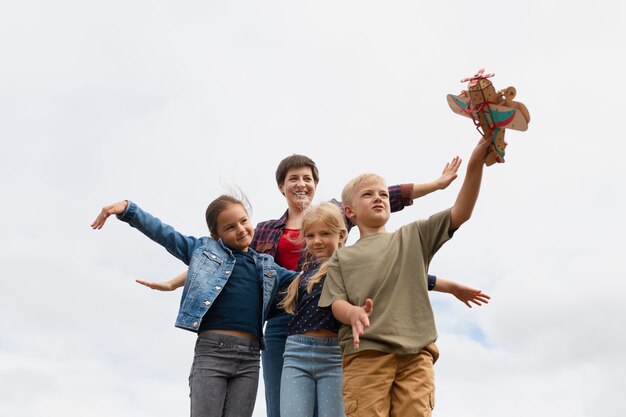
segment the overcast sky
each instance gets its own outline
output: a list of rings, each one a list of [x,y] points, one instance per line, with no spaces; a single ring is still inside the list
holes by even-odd
[[[440,361],[436,364],[437,416],[524,417],[532,415],[583,417],[621,417],[626,327],[624,245],[624,145],[622,95],[625,65],[626,8],[618,1],[389,1],[64,1],[0,1],[0,183],[3,195],[0,211],[0,417],[182,416],[189,413],[188,384],[195,334],[174,328],[180,293],[156,293],[134,283],[134,278],[164,280],[186,269],[181,262],[125,224],[111,219],[100,232],[88,227],[103,205],[129,198],[185,234],[205,236],[204,210],[213,197],[238,187],[251,199],[254,222],[279,217],[287,207],[273,180],[276,164],[289,153],[304,153],[317,161],[321,174],[316,201],[337,197],[343,185],[357,173],[375,171],[394,183],[430,181],[438,176],[446,161],[459,154],[466,162],[479,137],[470,120],[452,113],[444,97],[465,87],[459,81],[484,66],[497,89],[513,85],[533,117],[527,132],[507,131],[507,163],[487,168],[474,217],[437,253],[430,273],[479,287],[493,297],[488,307],[470,309],[448,296],[431,293],[439,332]],[[465,173],[447,189],[426,197],[391,218],[389,230],[452,205]],[[261,384],[255,417],[265,416]]]

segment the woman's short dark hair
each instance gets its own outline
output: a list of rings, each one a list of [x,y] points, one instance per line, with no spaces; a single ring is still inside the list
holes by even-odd
[[[308,157],[303,155],[294,154],[283,159],[279,164],[276,171],[276,182],[279,187],[283,185],[288,171],[293,168],[310,167],[314,181],[317,186],[319,179],[319,173],[316,165],[314,161]]]

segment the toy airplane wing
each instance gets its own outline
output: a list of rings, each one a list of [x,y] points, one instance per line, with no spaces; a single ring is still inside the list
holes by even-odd
[[[470,113],[467,109],[468,98],[466,97],[451,94],[447,94],[447,101],[452,111],[460,115],[470,118],[472,117]]]
[[[503,105],[490,104],[483,110],[488,111],[494,126],[502,128],[510,128],[515,130],[526,131],[528,126],[526,119],[520,111]],[[473,118],[472,111],[467,109],[468,97],[448,94],[447,99],[449,105],[452,111],[458,114],[469,118]]]
[[[495,125],[502,128],[512,129],[520,131],[526,131],[528,127],[528,123],[521,111],[502,105],[490,104],[489,107],[491,115]]]

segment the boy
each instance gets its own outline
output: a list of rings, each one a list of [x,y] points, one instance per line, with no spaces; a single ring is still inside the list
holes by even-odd
[[[430,217],[404,226],[394,233],[387,233],[385,226],[390,216],[389,196],[384,179],[374,174],[364,174],[352,180],[343,190],[342,197],[346,216],[358,226],[361,238],[355,244],[337,251],[331,258],[319,306],[332,308],[333,315],[344,324],[338,335],[342,351],[344,376],[343,392],[346,415],[373,416],[430,416],[434,405],[434,384],[433,363],[438,359],[438,351],[434,343],[437,337],[433,314],[427,293],[427,270],[433,255],[471,215],[478,196],[485,159],[489,149],[489,140],[481,139],[473,152],[468,165],[466,177],[453,207]]]

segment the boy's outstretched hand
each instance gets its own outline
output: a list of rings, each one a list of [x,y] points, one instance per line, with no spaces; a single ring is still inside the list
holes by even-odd
[[[103,207],[100,213],[91,225],[92,229],[101,229],[105,223],[108,217],[112,215],[122,214],[126,209],[128,205],[128,200],[124,200],[119,202]]]
[[[369,317],[373,310],[373,301],[368,298],[365,302],[364,306],[360,307],[358,306],[354,306],[350,313],[350,324],[352,328],[352,331],[355,351],[359,348],[360,344],[360,339],[358,338],[364,334],[364,329],[370,326]]]
[[[482,164],[484,164],[486,160],[488,155],[492,152],[492,141],[487,137],[481,137],[479,140],[470,157],[470,163],[475,162]]]

